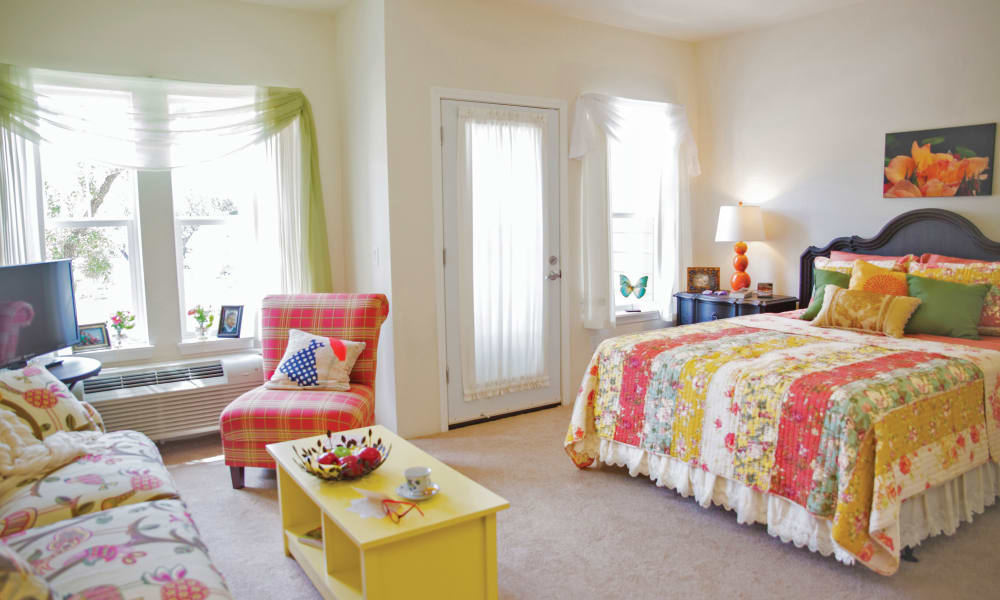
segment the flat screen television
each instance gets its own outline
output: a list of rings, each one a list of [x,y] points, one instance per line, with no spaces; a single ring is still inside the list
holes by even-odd
[[[71,263],[70,259],[37,263],[0,267],[0,368],[20,365],[31,358],[76,344],[79,338]]]

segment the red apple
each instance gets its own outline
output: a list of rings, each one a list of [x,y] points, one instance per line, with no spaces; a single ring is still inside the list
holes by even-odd
[[[379,451],[375,448],[371,447],[367,447],[361,451],[358,456],[361,460],[371,465],[376,465],[381,458]]]
[[[363,465],[362,465],[357,456],[352,455],[341,458],[341,464],[350,476],[355,477],[362,475],[364,471]]]

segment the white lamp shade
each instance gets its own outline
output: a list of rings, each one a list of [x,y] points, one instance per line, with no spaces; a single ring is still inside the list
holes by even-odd
[[[762,241],[766,239],[760,207],[751,205],[741,205],[739,206],[721,206],[720,210],[715,242]]]

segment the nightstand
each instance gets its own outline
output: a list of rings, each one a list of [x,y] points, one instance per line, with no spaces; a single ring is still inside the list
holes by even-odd
[[[673,295],[677,300],[677,310],[675,320],[675,325],[682,325],[752,314],[782,312],[796,309],[798,301],[797,297],[775,295],[770,298],[759,298],[755,297],[738,300],[722,296],[710,296],[697,293],[680,292]]]

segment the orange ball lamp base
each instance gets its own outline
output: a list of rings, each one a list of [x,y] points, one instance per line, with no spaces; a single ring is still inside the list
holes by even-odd
[[[750,287],[751,279],[749,275],[746,271],[749,262],[746,254],[748,246],[745,242],[740,241],[734,244],[734,248],[735,254],[733,258],[733,266],[735,270],[730,281],[731,287],[734,291]]]

